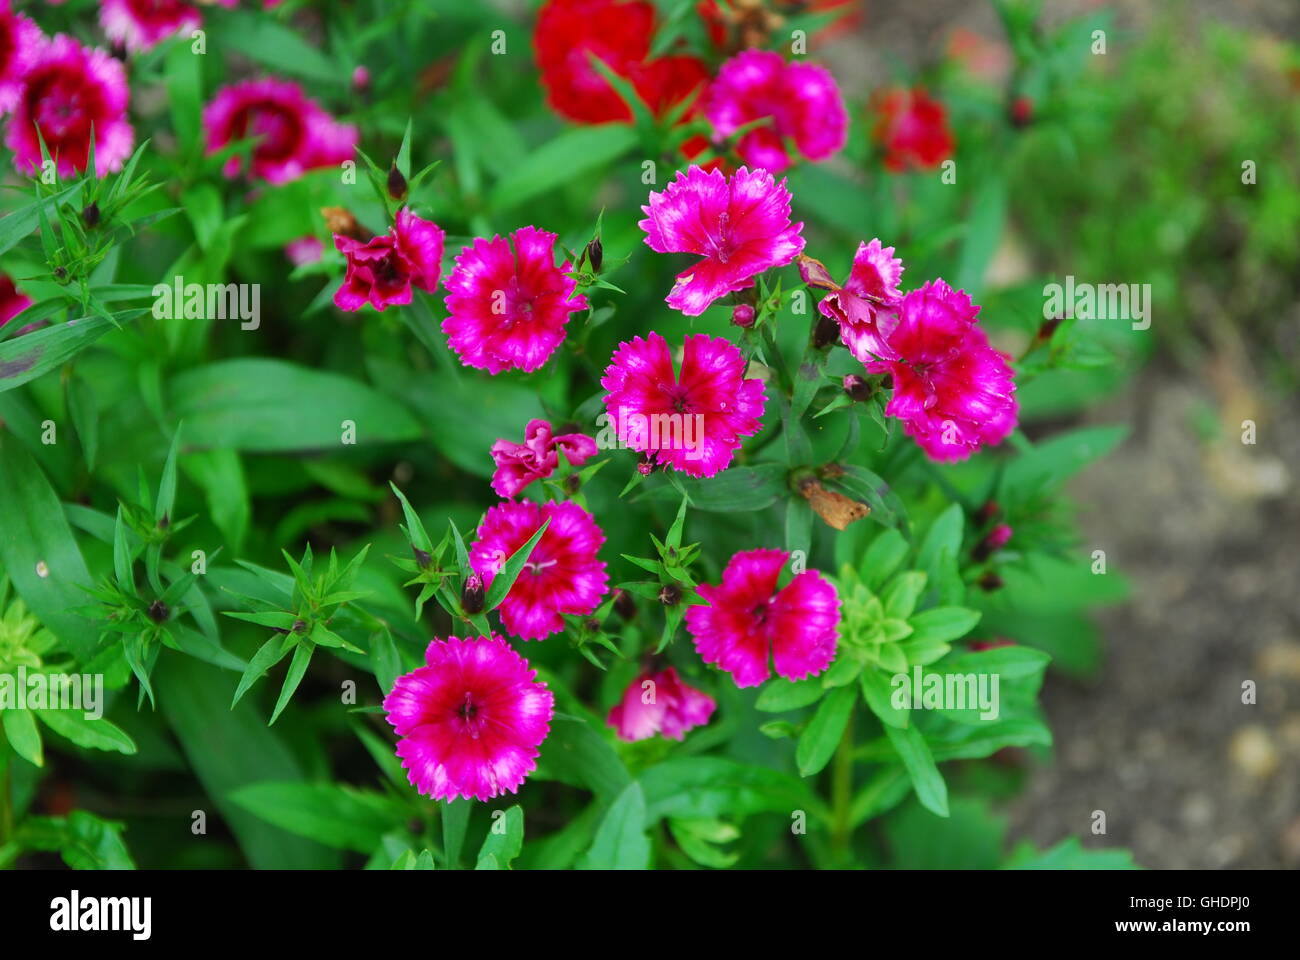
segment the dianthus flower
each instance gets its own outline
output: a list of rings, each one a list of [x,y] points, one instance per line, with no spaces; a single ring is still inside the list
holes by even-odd
[[[190,31],[200,27],[202,20],[199,11],[191,5],[180,0],[100,0],[99,21],[109,39],[124,46],[128,52],[137,52],[150,49],[166,38],[180,31]]]
[[[502,638],[495,635],[487,638],[432,640],[426,652],[426,665],[398,678],[383,704],[389,722],[400,738],[396,751],[411,782],[421,794],[448,801],[461,797],[485,800],[516,791],[536,765],[540,745],[547,737],[554,710],[554,697],[525,660]]]
[[[620,444],[647,454],[647,458],[697,477],[711,477],[728,466],[741,445],[740,437],[759,433],[766,399],[762,380],[744,378],[745,362],[738,348],[727,339],[701,334],[686,336],[679,371],[675,372],[667,341],[654,331],[645,339],[638,337],[618,345],[600,383],[609,393],[605,398],[608,426]]]
[[[689,316],[697,316],[722,295],[752,287],[757,274],[789,263],[803,250],[802,223],[790,222],[791,198],[784,179],[778,184],[769,172],[742,167],[728,179],[720,170],[706,171],[694,165],[671,181],[662,193],[651,192],[643,210],[648,217],[638,223],[646,233],[646,244],[659,253],[680,252],[695,254],[705,258],[681,273],[665,301]]]
[[[955,144],[947,123],[946,111],[942,103],[932,98],[921,87],[911,90],[893,88],[877,92],[871,101],[878,118],[872,136],[885,148],[884,166],[893,171],[901,171],[909,167],[935,168],[952,155]]]
[[[335,294],[334,302],[342,310],[357,311],[367,302],[381,311],[390,305],[402,305],[411,303],[413,285],[427,292],[435,291],[440,278],[444,233],[435,223],[422,219],[405,207],[398,211],[390,233],[363,241],[349,236],[334,234],[335,247],[347,257],[347,268],[344,280]]]
[[[778,578],[789,554],[779,549],[757,549],[735,553],[725,568],[720,586],[702,584],[696,589],[708,605],[693,605],[686,611],[686,625],[703,660],[731,673],[738,687],[756,686],[770,677],[770,663],[778,674],[793,681],[822,672],[832,662],[837,646],[840,603],[836,588],[816,571],[809,570],[796,574],[783,589],[777,590]]]
[[[553,436],[550,422],[534,418],[527,425],[523,444],[514,443],[503,438],[496,441],[490,449],[496,467],[490,484],[497,494],[506,499],[512,498],[534,481],[551,476],[558,467],[558,451],[562,451],[570,464],[575,467],[580,466],[597,453],[597,445],[591,437],[580,433],[573,433]]]
[[[848,118],[839,89],[829,70],[813,64],[787,61],[778,53],[761,50],[746,50],[724,63],[710,88],[704,110],[718,140],[728,138],[739,129],[760,120],[770,121],[745,133],[736,144],[736,153],[747,164],[778,174],[792,164],[785,144],[792,142],[801,156],[814,162],[827,159],[843,147],[847,137]]]
[[[542,367],[564,338],[569,315],[588,306],[585,296],[576,293],[576,280],[567,275],[571,264],[566,260],[558,267],[554,263],[556,235],[528,225],[515,231],[509,237],[477,238],[456,257],[454,271],[448,279],[445,304],[449,314],[441,328],[463,364],[497,374],[510,369],[532,372]]]
[[[618,704],[611,708],[607,716],[607,725],[613,728],[620,739],[631,742],[647,739],[657,734],[680,742],[689,730],[707,723],[717,706],[713,698],[683,682],[673,666],[659,672],[644,671],[626,689]]]
[[[488,588],[510,555],[525,545],[547,519],[551,521],[499,608],[503,625],[511,633],[526,640],[541,639],[564,629],[563,615],[587,615],[594,611],[607,590],[608,579],[605,564],[596,557],[605,537],[589,513],[574,502],[549,502],[541,505],[525,500],[518,502],[503,502],[489,509],[469,551],[470,564]]]

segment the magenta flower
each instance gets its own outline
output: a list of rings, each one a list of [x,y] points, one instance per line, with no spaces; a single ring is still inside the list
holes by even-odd
[[[796,574],[784,588],[776,590],[778,578],[789,553],[773,548],[736,552],[728,563],[719,586],[699,585],[698,592],[709,604],[692,606],[686,612],[686,625],[703,660],[731,673],[738,687],[756,686],[770,677],[769,661],[779,675],[794,681],[823,671],[835,657],[841,606],[835,587],[814,570]]]
[[[422,219],[405,207],[396,214],[395,222],[389,233],[363,242],[352,237],[334,234],[335,247],[348,258],[345,279],[335,294],[334,303],[342,310],[356,311],[368,302],[381,312],[389,305],[409,304],[412,298],[411,285],[431,293],[437,288],[441,273],[444,233],[435,223]]]
[[[150,49],[171,35],[181,31],[191,31],[201,26],[202,18],[196,8],[179,0],[100,0],[99,21],[109,39],[124,46],[131,53]]]
[[[614,728],[618,737],[627,742],[643,740],[658,734],[680,742],[688,730],[707,724],[717,705],[713,698],[681,681],[675,668],[669,667],[659,673],[644,671],[627,687],[619,703],[612,707],[607,716],[607,725]]]
[[[426,665],[398,678],[383,704],[388,720],[400,738],[396,752],[418,793],[449,801],[462,797],[484,801],[506,793],[514,793],[536,766],[539,745],[546,739],[554,710],[554,697],[525,661],[502,637],[432,640],[426,652]]]
[[[300,87],[292,82],[269,78],[238,83],[221,88],[203,112],[208,154],[217,153],[232,142],[248,139],[256,140],[251,157],[251,175],[278,185],[297,179],[311,169],[336,165],[353,158],[358,138],[357,127],[338,123],[318,104],[304,95]],[[240,173],[242,162],[240,156],[232,156],[224,164],[223,173],[231,179]]]
[[[558,466],[557,451],[562,451],[570,464],[575,467],[580,466],[597,453],[597,445],[593,439],[581,433],[576,433],[553,436],[549,422],[534,418],[526,427],[524,443],[516,444],[504,439],[498,439],[491,449],[491,454],[497,466],[491,482],[493,488],[502,498],[511,499],[535,480],[544,479],[552,475]]]
[[[827,69],[811,64],[786,61],[779,53],[748,49],[722,64],[708,94],[705,112],[718,139],[725,139],[747,124],[770,117],[770,124],[759,126],[742,135],[736,146],[737,155],[746,163],[778,174],[792,163],[785,144],[791,141],[803,157],[812,161],[825,160],[843,148],[847,137],[848,117],[837,83]]]
[[[609,391],[604,401],[613,430],[621,444],[647,454],[647,458],[697,477],[711,477],[727,467],[741,445],[740,437],[754,435],[760,430],[765,403],[764,383],[758,379],[744,379],[745,362],[738,348],[726,339],[698,333],[685,338],[679,373],[675,373],[668,345],[664,337],[652,331],[646,340],[638,337],[618,345],[600,384]]]
[[[894,247],[883,248],[878,238],[868,243],[861,243],[855,255],[849,278],[842,287],[833,281],[819,262],[807,257],[800,257],[800,274],[807,284],[831,291],[819,303],[820,312],[839,324],[842,340],[854,356],[864,364],[878,357],[883,349],[878,324],[881,319],[888,325],[903,295],[898,286],[904,269],[901,260],[893,256]]]
[[[27,17],[13,11],[9,0],[0,0],[0,115],[10,112],[18,105],[22,91],[24,77],[36,60],[36,55],[43,41],[43,36],[36,24]]]
[[[938,279],[904,295],[888,324],[882,323],[880,359],[865,364],[871,373],[890,373],[894,392],[884,412],[904,421],[905,432],[916,439],[931,459],[940,461],[963,460],[984,445],[1000,443],[1015,427],[1018,413],[1013,375],[1006,356],[990,346],[982,329],[975,323],[980,308],[964,293]]]
[[[983,542],[990,550],[998,550],[1007,544],[1013,536],[1013,528],[1004,522],[995,526],[986,537]]]
[[[509,632],[526,640],[541,639],[564,629],[563,615],[587,615],[594,611],[607,590],[608,579],[605,564],[596,557],[605,537],[589,513],[574,502],[550,502],[540,505],[526,500],[518,502],[503,502],[489,509],[477,532],[478,538],[469,550],[471,565],[489,587],[506,560],[532,537],[547,518],[551,523],[532,551],[530,558],[499,608],[502,622]]]
[[[15,56],[30,57],[24,83],[7,130],[5,145],[15,153],[15,165],[20,172],[33,174],[40,169],[42,159],[38,127],[61,178],[86,170],[93,129],[97,177],[119,170],[132,149],[135,135],[126,115],[129,91],[123,64],[102,50],[82,47],[70,36],[58,35],[49,41],[41,40]]]
[[[320,239],[314,235],[306,235],[295,239],[286,244],[284,248],[285,255],[294,266],[302,266],[320,261],[323,255],[323,245]]]
[[[11,277],[7,274],[0,272],[0,328],[32,305],[33,300],[17,289]]]
[[[791,198],[784,179],[778,184],[766,170],[741,168],[729,179],[716,169],[707,172],[698,166],[692,166],[669,183],[663,193],[650,193],[640,226],[646,233],[646,243],[658,253],[679,252],[696,254],[705,258],[678,276],[676,284],[666,299],[669,305],[692,317],[700,314],[719,297],[754,286],[754,277],[765,270],[788,264],[803,250],[802,223],[790,224]]]
[[[457,256],[455,269],[448,279],[445,303],[449,314],[441,326],[463,364],[496,374],[512,368],[531,373],[543,366],[564,338],[569,315],[588,306],[586,298],[576,292],[576,281],[567,275],[571,264],[566,260],[557,268],[554,263],[556,235],[528,225],[513,232],[509,238],[476,239]]]

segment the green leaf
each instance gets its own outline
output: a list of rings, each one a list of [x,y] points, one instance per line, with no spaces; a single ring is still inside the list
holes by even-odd
[[[289,702],[292,696],[303,677],[309,664],[315,648],[312,642],[297,643],[292,661],[285,677],[280,694],[278,698],[268,725],[272,725]]]
[[[464,841],[472,804],[467,798],[453,801],[446,801],[440,807],[442,818],[444,850],[449,869],[458,869],[460,856]]]
[[[600,799],[612,801],[632,780],[618,754],[605,738],[583,719],[557,713],[552,721],[550,734],[542,745],[535,778],[550,779],[591,790]]]
[[[3,723],[4,735],[17,754],[37,767],[43,766],[43,753],[41,739],[33,714],[28,709],[12,707],[0,711],[0,719]]]
[[[173,436],[164,465],[155,506],[155,521],[160,523],[166,518],[171,518],[175,500],[177,481],[177,457],[180,445],[181,430],[179,425]]]
[[[59,710],[42,709],[35,711],[38,718],[52,730],[76,744],[83,747],[108,751],[114,751],[129,755],[137,753],[136,744],[126,733],[109,721],[101,717],[93,720],[85,717],[83,712],[78,710]]]
[[[1006,184],[1001,176],[993,175],[983,179],[967,216],[967,233],[963,244],[957,271],[957,287],[978,298],[988,266],[999,246],[1006,215],[1007,201]]]
[[[714,512],[754,512],[770,506],[787,493],[784,465],[773,463],[764,463],[751,466],[732,467],[706,480],[687,478],[681,479],[681,488],[689,496],[691,506],[700,510]],[[651,494],[645,494],[646,499],[675,499],[679,495],[673,486],[665,486]]]
[[[919,571],[908,571],[896,575],[882,591],[880,598],[885,616],[892,619],[907,620],[911,615],[926,585],[928,579],[926,573]]]
[[[1135,862],[1131,853],[1125,849],[1102,850],[1084,850],[1078,837],[1072,836],[1045,851],[1036,852],[1030,846],[1016,852],[1004,865],[1003,869],[1034,870],[1135,870],[1140,868]]]
[[[476,869],[507,869],[521,851],[524,837],[524,818],[522,809],[517,803],[504,810],[493,811],[488,833],[480,849]]]
[[[265,781],[296,781],[302,778],[301,764],[249,702],[228,710],[229,685],[225,675],[214,667],[183,657],[164,658],[158,667],[161,708],[204,792],[234,834],[249,865],[256,869],[326,869],[339,866],[339,856],[329,849],[273,825],[251,813],[230,798],[234,790],[247,784]]]
[[[340,375],[307,369],[284,361],[262,358],[244,358],[220,361],[182,372],[171,381],[170,393],[173,412],[185,421],[187,443],[197,448],[224,447],[242,451],[266,452],[320,449],[341,450],[345,420],[355,425],[356,445],[404,442],[420,438],[420,427],[402,405],[362,383]]]
[[[863,671],[859,678],[863,697],[871,710],[886,725],[902,729],[909,725],[910,710],[897,708],[893,704],[894,689],[890,676],[883,671],[870,666]]]
[[[925,739],[914,724],[902,729],[888,725],[884,728],[890,742],[901,759],[919,799],[923,806],[940,817],[947,817],[949,812],[947,787],[942,775],[938,770]]]
[[[266,641],[249,662],[238,684],[230,705],[232,710],[253,683],[288,654],[288,649],[284,647],[284,638],[280,635],[276,635]]]
[[[0,532],[0,562],[29,610],[50,630],[79,661],[90,657],[96,646],[96,637],[85,619],[72,611],[87,602],[86,589],[93,583],[56,494],[40,468],[14,434],[0,430]]]
[[[233,791],[230,796],[233,801],[255,815],[281,828],[332,847],[368,853],[378,846],[384,834],[405,823],[409,812],[404,805],[380,794],[333,783],[310,783],[290,781],[269,781],[246,785]]]
[[[485,611],[495,610],[506,597],[522,571],[536,545],[544,534],[550,523],[549,516],[527,541],[512,554],[495,574],[487,591],[485,601]]]
[[[626,787],[607,811],[596,833],[594,841],[580,863],[580,869],[645,869],[649,867],[651,850],[646,832],[646,804],[643,789],[639,782],[633,782]]]
[[[0,392],[15,388],[61,366],[109,332],[143,314],[142,308],[112,313],[110,317],[90,316],[55,324],[0,343]]]
[[[1107,455],[1128,435],[1128,426],[1099,426],[1083,428],[1056,436],[1033,447],[1011,461],[1002,477],[998,499],[1009,504],[1020,504],[1033,494],[1051,492],[1090,463]]]
[[[691,820],[744,817],[758,812],[778,812],[788,817],[793,810],[805,810],[824,821],[830,816],[824,803],[812,792],[807,782],[784,772],[720,757],[686,757],[666,761],[649,768],[638,778],[645,791],[648,824],[652,824],[665,817]]]
[[[878,592],[883,585],[898,568],[909,549],[907,541],[897,529],[889,528],[881,532],[873,541],[863,557],[859,568],[864,582],[872,592]]]
[[[796,750],[796,760],[801,776],[808,777],[823,769],[834,753],[849,722],[858,691],[851,685],[833,689],[828,693],[800,738]]]
[[[977,625],[981,617],[981,612],[962,607],[948,606],[932,608],[912,615],[908,620],[914,631],[908,639],[909,644],[941,642],[945,643],[965,636]]]
[[[271,18],[263,15],[260,11],[223,10],[220,17],[213,17],[205,25],[209,31],[208,41],[211,46],[225,50],[237,49],[243,55],[281,74],[297,76],[331,88],[341,87],[343,78],[337,62],[306,42],[299,34]]]
[[[766,712],[783,712],[801,708],[817,701],[824,694],[824,687],[818,678],[811,678],[799,681],[792,681],[778,677],[767,683],[759,695],[755,704],[756,709]]]
[[[496,210],[510,209],[569,182],[589,182],[589,173],[624,155],[637,144],[637,134],[630,126],[615,124],[569,128],[550,141],[526,154],[524,160],[499,180],[490,194],[490,206]]]

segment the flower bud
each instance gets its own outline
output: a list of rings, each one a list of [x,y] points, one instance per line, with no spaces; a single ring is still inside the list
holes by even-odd
[[[407,197],[408,187],[406,179],[396,165],[395,160],[391,165],[387,180],[387,188],[390,196],[396,200],[403,200]]]
[[[753,306],[748,304],[738,304],[733,309],[731,323],[736,326],[745,329],[750,328],[754,325],[755,319],[755,311]]]
[[[670,583],[663,586],[660,591],[658,597],[661,603],[667,606],[674,606],[681,602],[682,596],[681,588],[675,584]]]
[[[636,605],[631,595],[627,592],[621,589],[617,589],[615,595],[613,608],[620,618],[625,621],[630,621],[636,616]]]
[[[160,600],[155,600],[150,606],[147,611],[148,617],[156,623],[162,623],[169,619],[170,615],[170,609]]]
[[[1013,125],[1017,128],[1023,128],[1031,124],[1034,118],[1034,104],[1031,98],[1022,95],[1015,98],[1010,107],[1010,118]]]
[[[485,603],[485,594],[482,580],[477,574],[471,574],[464,582],[461,599],[461,607],[468,615],[474,615],[483,611]]]
[[[99,225],[101,217],[99,208],[96,202],[90,202],[83,210],[81,214],[83,222],[87,228],[93,229]]]
[[[874,392],[870,383],[858,375],[847,375],[843,378],[842,385],[845,392],[855,402],[864,402],[869,400]]]
[[[813,346],[818,349],[823,349],[835,343],[839,337],[840,331],[838,324],[830,318],[820,314],[813,333]]]
[[[367,68],[363,65],[359,65],[353,70],[351,81],[353,89],[358,92],[364,92],[368,90],[370,85],[370,74]]]
[[[603,245],[598,235],[590,241],[586,248],[587,260],[591,267],[593,272],[599,274],[603,263]]]

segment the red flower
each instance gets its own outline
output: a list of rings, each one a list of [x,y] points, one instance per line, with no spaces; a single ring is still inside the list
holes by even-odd
[[[334,235],[335,246],[347,259],[346,276],[333,298],[337,307],[349,311],[357,311],[368,301],[380,312],[388,306],[410,304],[412,285],[432,294],[440,280],[444,233],[435,223],[423,219],[404,208],[398,212],[391,232],[365,242],[339,234]]]
[[[31,306],[32,300],[17,289],[11,277],[4,273],[0,273],[0,327]]]
[[[955,142],[947,123],[946,110],[942,103],[932,98],[920,87],[910,91],[899,88],[892,88],[877,93],[873,98],[873,106],[878,118],[872,137],[885,148],[885,166],[896,173],[910,167],[929,168],[936,167],[951,156],[955,147]]]
[[[533,40],[549,105],[558,113],[576,122],[595,123],[633,120],[631,110],[591,62],[594,55],[619,76],[628,80],[642,100],[659,116],[688,97],[709,79],[705,64],[692,56],[672,55],[649,59],[650,45],[656,29],[655,7],[644,0],[548,0],[540,12]]]

